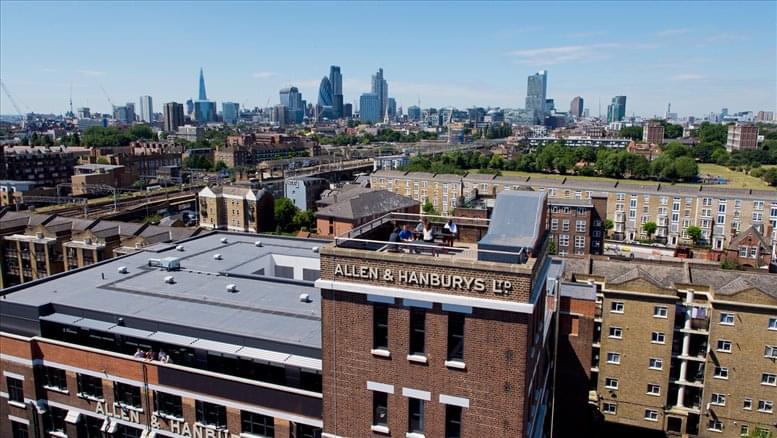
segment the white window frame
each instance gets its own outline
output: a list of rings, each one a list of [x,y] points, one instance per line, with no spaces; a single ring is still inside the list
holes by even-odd
[[[720,315],[720,323],[721,325],[730,326],[734,326],[735,324],[735,320],[736,318],[734,313],[726,312],[722,312]]]
[[[717,393],[712,393],[711,396],[710,402],[712,405],[719,406],[725,406],[726,404],[726,396],[725,394]]]
[[[750,398],[745,398],[743,402],[743,410],[752,410],[753,404],[753,400]]]
[[[663,368],[663,359],[659,358],[652,357],[650,358],[649,359],[649,364],[648,368],[652,370],[662,370]],[[654,362],[658,364],[658,366],[654,366]]]
[[[718,339],[716,343],[716,351],[720,352],[731,353],[732,351],[733,346],[732,341],[724,339]]]
[[[607,352],[607,354],[606,359],[608,364],[614,364],[619,365],[621,357],[620,353],[616,352]],[[612,356],[612,361],[611,358],[611,354]]]
[[[767,386],[777,386],[777,374],[767,373],[762,373],[761,380],[761,384]]]
[[[652,332],[651,337],[651,343],[656,344],[665,344],[665,333],[661,332]]]
[[[665,306],[654,306],[654,310],[653,315],[654,318],[661,318],[665,319],[668,318],[668,308]]]
[[[625,307],[624,303],[620,301],[612,301],[611,304],[611,308],[610,312],[613,313],[623,314],[624,313]]]
[[[773,401],[769,400],[759,400],[758,405],[758,411],[764,413],[773,413],[774,409],[774,405]]]
[[[714,366],[713,371],[713,378],[720,379],[728,380],[729,378],[729,368],[725,367]],[[717,372],[720,371],[719,373]]]
[[[713,419],[714,418],[710,418],[708,422],[708,426],[707,429],[711,431],[720,432],[724,431],[723,430],[723,425],[722,421]]]
[[[644,419],[648,421],[652,421],[657,422],[658,420],[659,415],[658,411],[651,409],[645,409],[644,414]]]
[[[610,326],[608,332],[608,337],[614,339],[622,339],[623,331],[624,330],[620,327],[614,326]],[[617,335],[613,334],[613,330],[615,330],[620,333]]]
[[[777,330],[777,317],[773,317],[775,318],[769,318],[768,325],[768,330]]]
[[[617,378],[607,377],[605,379],[605,388],[613,390],[617,390],[619,387],[619,382]]]
[[[656,396],[660,396],[661,394],[661,389],[659,384],[652,383],[648,383],[647,386],[646,393],[647,395]],[[656,389],[656,391],[651,391],[651,389]]]
[[[602,412],[605,414],[613,415],[617,415],[617,405],[616,403],[608,402],[603,402],[602,407]]]
[[[777,346],[773,346],[767,345],[765,348],[764,353],[764,357],[768,358],[773,359],[777,358]]]

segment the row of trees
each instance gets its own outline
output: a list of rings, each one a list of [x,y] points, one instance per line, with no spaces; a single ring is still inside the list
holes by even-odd
[[[437,133],[424,131],[412,132],[405,134],[401,132],[386,128],[378,130],[376,135],[365,133],[358,135],[351,135],[342,133],[332,137],[326,136],[314,135],[313,138],[322,144],[329,144],[339,146],[343,146],[361,144],[368,144],[378,142],[412,143],[424,140],[433,140],[438,138]]]
[[[659,121],[664,128],[664,138],[669,139],[676,139],[681,137],[683,133],[683,127],[680,125],[672,124],[663,119]],[[642,126],[630,126],[621,128],[619,132],[619,135],[624,138],[629,138],[636,141],[642,141],[643,131]]]
[[[127,146],[133,141],[144,139],[149,140],[156,139],[156,135],[148,125],[135,125],[125,130],[114,127],[91,127],[84,131],[82,138],[80,138],[80,145],[88,147],[104,147]]]

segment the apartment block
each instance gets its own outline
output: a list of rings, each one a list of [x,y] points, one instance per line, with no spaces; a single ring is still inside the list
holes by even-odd
[[[88,154],[89,149],[77,147],[46,147],[14,146],[4,148],[4,157],[6,164],[7,178],[11,180],[24,181],[33,181],[39,186],[53,187],[61,183],[69,183],[74,167],[82,156]]]
[[[663,144],[664,136],[664,127],[660,122],[655,120],[651,120],[646,123],[643,127],[643,137],[642,139],[644,143],[659,145]]]
[[[756,125],[744,123],[729,124],[728,131],[728,135],[726,145],[726,149],[730,152],[737,150],[753,150],[757,149],[758,141],[758,129]]]
[[[561,256],[582,256],[590,254],[602,254],[604,248],[605,226],[607,199],[603,196],[592,195],[590,199],[551,199],[548,204],[549,214],[549,237],[556,249],[555,253]]]
[[[557,179],[538,176],[523,177],[470,174],[463,176],[381,170],[370,175],[371,188],[384,189],[412,197],[422,203],[428,200],[444,207],[443,199],[439,191],[428,190],[434,180],[446,179],[448,192],[460,193],[464,203],[480,197],[492,197],[503,191],[531,189],[548,193],[549,199],[590,199],[594,195],[607,197],[606,218],[613,221],[612,237],[617,240],[633,241],[647,237],[642,225],[654,221],[657,225],[656,239],[672,247],[690,243],[687,228],[694,224],[702,229],[702,243],[707,243],[713,250],[724,251],[735,236],[754,225],[770,243],[777,243],[777,190],[727,189],[701,185],[676,185],[657,183],[647,183],[583,181],[569,178]]]
[[[596,288],[594,328],[591,346],[590,401],[599,409],[606,422],[666,432],[672,436],[737,437],[760,430],[765,437],[775,433],[774,401],[777,397],[775,360],[777,356],[777,295],[773,274],[728,271],[702,265],[643,262],[637,265],[628,262],[590,258],[567,260],[565,275],[575,287]],[[583,354],[579,354],[580,363],[588,358]],[[561,286],[563,297],[566,283]]]
[[[269,191],[247,186],[213,186],[205,188],[198,193],[200,226],[207,229],[217,229],[250,232],[262,232],[275,231],[274,206],[274,197]]]

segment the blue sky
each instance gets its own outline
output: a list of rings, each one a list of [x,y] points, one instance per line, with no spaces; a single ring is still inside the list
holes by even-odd
[[[480,106],[523,107],[527,76],[540,69],[549,70],[548,92],[560,110],[566,110],[572,97],[580,94],[593,115],[615,95],[626,94],[628,114],[649,115],[663,114],[669,100],[675,113],[701,115],[727,107],[732,111],[775,111],[777,99],[777,2],[653,2],[530,2],[332,3],[174,2],[1,2],[0,7],[0,76],[24,111],[65,112],[72,83],[74,107],[89,106],[94,111],[107,111],[110,107],[100,87],[104,87],[114,103],[137,102],[140,95],[152,95],[156,112],[164,102],[196,97],[198,68],[204,67],[209,99],[235,101],[252,107],[278,103],[278,89],[290,85],[298,86],[308,101],[315,100],[318,84],[333,63],[342,67],[345,102],[354,102],[362,92],[369,91],[370,74],[383,66],[390,92],[404,108],[420,100],[422,106]],[[0,98],[0,114],[15,113],[4,93]]]

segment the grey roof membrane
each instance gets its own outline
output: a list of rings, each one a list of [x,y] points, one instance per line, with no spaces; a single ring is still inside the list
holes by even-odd
[[[177,243],[184,248],[180,252],[172,245],[162,252],[141,251],[94,266],[55,276],[11,291],[6,297],[5,302],[39,307],[51,303],[57,313],[105,320],[112,328],[120,316],[126,319],[126,328],[115,328],[111,331],[136,329],[196,337],[202,340],[245,340],[240,345],[254,346],[269,345],[277,346],[288,345],[293,352],[321,349],[320,293],[311,282],[264,277],[254,273],[263,268],[273,276],[271,261],[283,266],[306,266],[310,269],[319,269],[319,255],[311,249],[323,243],[314,240],[228,233],[212,233]],[[178,272],[147,266],[150,258],[160,259],[165,257],[179,257],[181,268]],[[300,293],[310,294],[311,303],[300,302]],[[238,292],[227,292],[227,284],[235,284]],[[165,282],[166,276],[174,276],[174,284]],[[127,274],[118,273],[119,267],[127,267]],[[262,247],[255,246],[256,240],[261,240]],[[221,254],[220,260],[214,260],[214,254]]]
[[[479,241],[479,245],[496,245],[504,247],[527,248],[533,248],[540,234],[541,220],[541,215],[544,208],[543,204],[547,195],[543,192],[523,191],[506,191],[498,194],[487,234]]]

